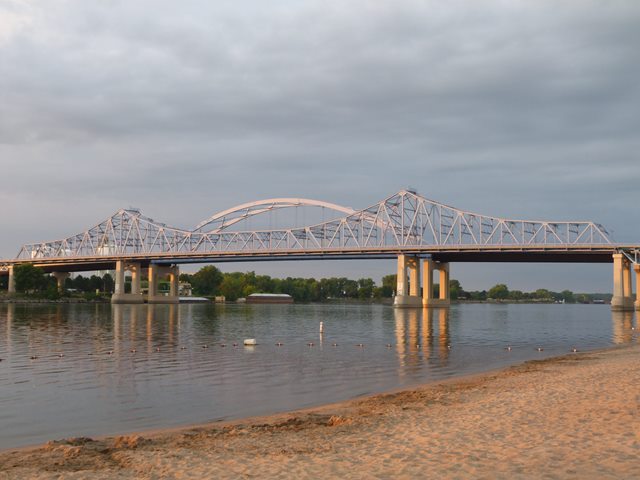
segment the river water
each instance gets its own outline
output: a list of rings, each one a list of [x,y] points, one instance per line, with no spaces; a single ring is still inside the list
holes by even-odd
[[[0,450],[67,437],[113,434],[272,413],[337,401],[395,388],[492,369],[529,360],[569,353],[573,347],[589,350],[638,341],[634,313],[612,313],[606,305],[502,305],[480,304],[455,305],[448,309],[394,309],[388,306],[359,304],[231,305],[23,305],[5,304],[0,308]],[[259,344],[253,347],[242,346],[245,338],[255,338]],[[324,323],[324,335],[319,334],[319,323]]]

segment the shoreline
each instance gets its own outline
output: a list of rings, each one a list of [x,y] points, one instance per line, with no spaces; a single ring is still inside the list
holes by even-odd
[[[438,445],[448,452],[455,441],[470,435],[465,443],[475,451],[479,447],[472,437],[480,437],[484,451],[499,457],[502,450],[517,442],[529,422],[522,423],[515,405],[532,410],[534,418],[544,423],[544,419],[557,417],[551,432],[541,428],[527,433],[545,438],[557,448],[557,435],[571,435],[571,430],[556,435],[555,428],[563,422],[582,428],[589,424],[580,416],[588,409],[599,408],[586,402],[595,383],[608,395],[593,398],[605,412],[618,412],[625,403],[636,414],[618,425],[633,442],[625,447],[636,455],[640,454],[640,421],[637,417],[638,401],[634,392],[620,384],[640,378],[640,345],[634,344],[528,361],[508,367],[368,395],[334,403],[287,412],[192,425],[134,432],[118,435],[51,441],[44,445],[28,446],[0,451],[0,478],[59,478],[61,474],[72,475],[91,472],[91,477],[120,475],[124,478],[153,478],[152,474],[174,478],[185,470],[231,477],[247,475],[252,464],[257,472],[267,468],[264,463],[283,456],[300,466],[316,465],[324,474],[360,478],[345,467],[360,463],[369,451],[361,447],[370,444],[384,456],[400,444],[410,452],[413,444],[425,446],[425,438],[439,438]],[[459,452],[456,456],[459,475],[489,475],[496,472],[498,458],[481,461],[483,455]],[[379,473],[390,475],[415,474],[404,462],[388,458],[382,464],[375,455],[370,458]],[[597,469],[593,461],[584,463],[583,452],[571,462],[567,475],[607,477],[607,473],[598,467],[598,475],[584,465]],[[590,427],[589,446],[594,447],[592,440],[606,438],[613,423]],[[447,474],[447,462],[438,464],[437,458],[419,456],[413,459]],[[634,462],[615,462],[615,476],[629,475]],[[501,425],[500,434],[492,436],[477,430],[478,423],[492,429],[494,422]],[[543,409],[540,391],[554,393],[556,402]],[[509,469],[509,458],[499,461],[505,475],[518,474],[518,470]],[[603,442],[598,448],[604,452],[621,448],[620,441],[610,444]],[[566,463],[572,458],[565,453],[554,462]],[[271,464],[266,475],[283,473]],[[612,398],[619,398],[615,408],[604,404]],[[346,438],[352,439],[336,452],[335,446]],[[165,455],[174,458],[173,462],[157,464]],[[493,415],[483,410],[489,407],[503,414]],[[460,420],[471,413],[473,422]],[[458,417],[446,418],[454,411],[462,416]],[[563,382],[563,376],[572,379],[569,384]],[[504,444],[498,440],[504,437],[510,440]],[[507,397],[514,402],[511,409]]]

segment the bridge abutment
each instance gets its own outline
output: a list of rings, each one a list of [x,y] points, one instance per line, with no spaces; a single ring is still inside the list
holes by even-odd
[[[634,303],[632,295],[631,263],[622,253],[617,253],[613,255],[613,296],[611,302],[611,309],[615,311],[629,311],[634,309]],[[640,305],[636,301],[636,306]]]
[[[175,265],[167,267],[153,264],[149,265],[149,282],[148,303],[153,304],[175,304],[179,303],[179,267]],[[160,295],[158,289],[158,282],[159,278],[169,276],[170,286],[169,295]]]
[[[126,263],[123,261],[116,261],[115,280],[115,289],[111,299],[111,304],[139,304],[144,303],[144,299],[141,294],[140,283],[141,264],[137,263]],[[131,273],[131,293],[125,293],[125,274],[128,269]]]

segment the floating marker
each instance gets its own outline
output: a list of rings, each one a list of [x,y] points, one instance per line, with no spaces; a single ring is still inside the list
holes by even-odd
[[[244,343],[245,346],[253,346],[257,345],[257,343],[256,339],[245,339],[243,343]]]
[[[323,333],[323,322],[320,322],[319,327],[319,332],[322,333]]]

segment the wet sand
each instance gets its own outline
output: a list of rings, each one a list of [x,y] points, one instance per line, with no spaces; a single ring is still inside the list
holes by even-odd
[[[50,442],[44,446],[0,453],[0,479],[102,479],[305,478],[640,478],[640,345],[602,351],[572,354],[554,359],[530,362],[499,371],[297,412],[153,433],[96,439],[77,438]]]

